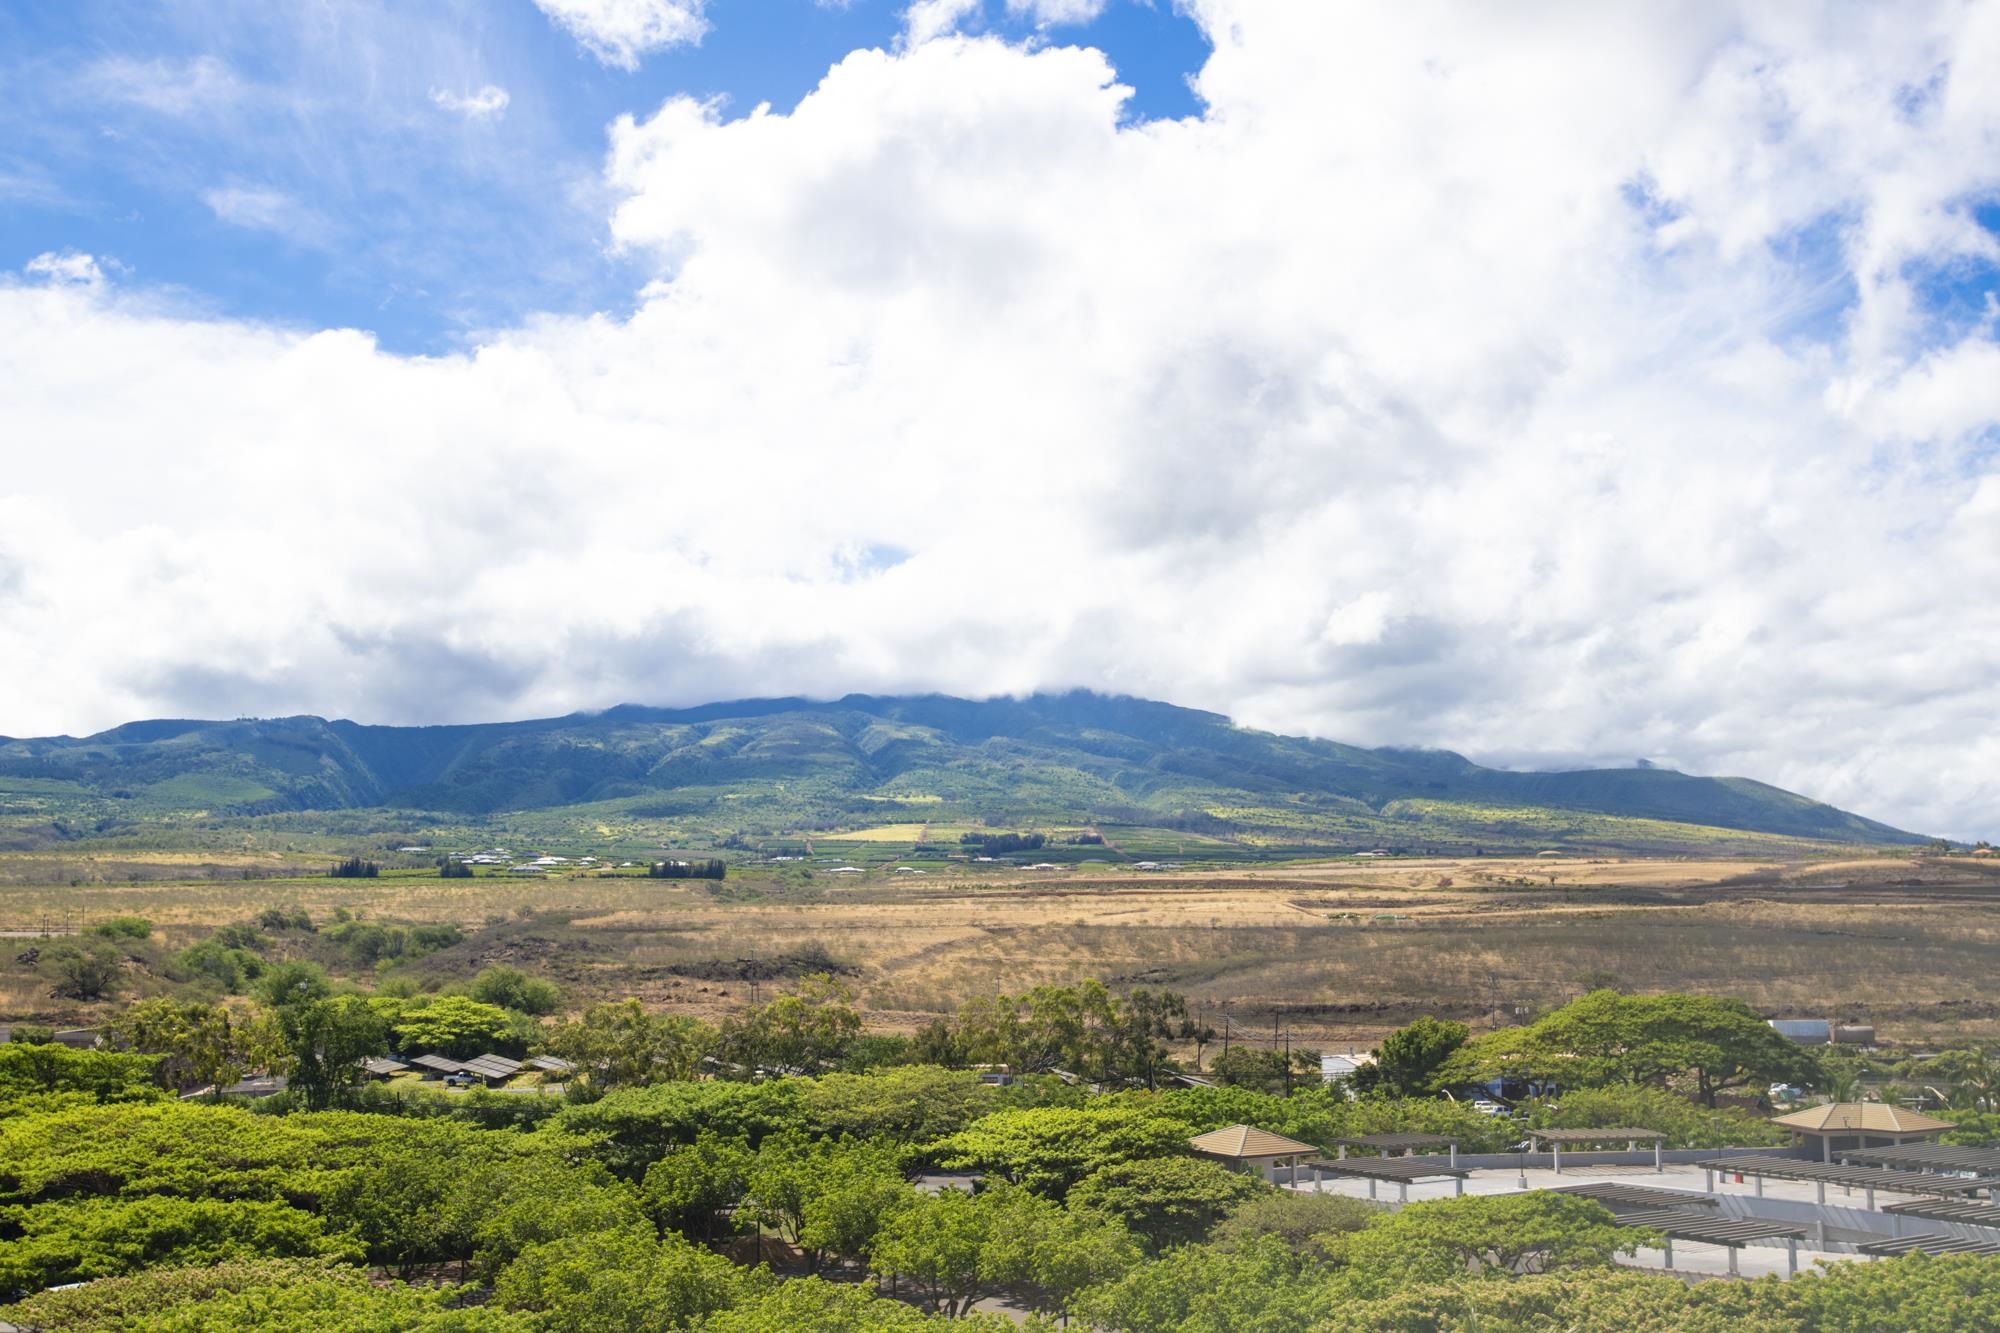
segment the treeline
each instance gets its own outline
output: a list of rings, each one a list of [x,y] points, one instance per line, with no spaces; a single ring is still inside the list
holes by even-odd
[[[336,863],[329,869],[329,875],[334,878],[377,878],[380,873],[380,867],[378,863],[366,860],[358,856],[352,856]]]
[[[1616,1266],[1656,1234],[1624,1226],[1595,1202],[1550,1192],[1417,1203],[1392,1213],[1359,1200],[1285,1191],[1196,1156],[1191,1136],[1241,1122],[1313,1141],[1412,1124],[1415,1104],[1315,1087],[1284,1097],[1227,1087],[1094,1094],[1047,1075],[996,1088],[972,1072],[917,1065],[761,1081],[649,1079],[567,1105],[552,1097],[538,1125],[482,1128],[474,1111],[423,1118],[350,1111],[261,1114],[239,1106],[176,1101],[156,1087],[149,1056],[0,1046],[0,1202],[10,1230],[0,1253],[0,1291],[41,1292],[0,1311],[0,1320],[45,1333],[246,1333],[280,1326],[455,1333],[600,1333],[639,1328],[705,1333],[1054,1332],[1058,1319],[1105,1333],[1330,1333],[1561,1328],[1586,1333],[1661,1333],[1748,1327],[1767,1333],[2000,1327],[2000,1260],[1967,1256],[1836,1265],[1783,1282],[1697,1283]],[[912,1177],[929,1169],[976,1174],[976,1191],[919,1189]],[[1023,1326],[972,1309],[999,1296],[1032,1309]],[[470,1109],[478,1094],[436,1101]]]
[[[961,845],[978,848],[983,855],[997,856],[1024,851],[1040,850],[1047,844],[1047,835],[1040,833],[1022,833],[1018,832],[984,833],[975,831],[962,834],[960,838]]]
[[[721,859],[707,859],[694,861],[669,860],[650,863],[645,877],[660,879],[697,879],[720,880],[725,879],[726,863]]]

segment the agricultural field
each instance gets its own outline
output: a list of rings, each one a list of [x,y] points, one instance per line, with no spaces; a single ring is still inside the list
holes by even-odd
[[[809,863],[735,866],[724,882],[650,880],[620,871],[447,879],[416,865],[358,881],[292,872],[257,858],[148,859],[144,876],[87,878],[48,858],[1,858],[0,927],[19,937],[133,915],[153,923],[160,949],[177,949],[273,908],[327,922],[340,913],[383,924],[451,924],[463,939],[421,958],[377,964],[372,981],[399,976],[422,988],[452,983],[499,962],[557,980],[571,1004],[635,994],[649,1005],[714,1020],[808,971],[831,966],[857,987],[871,1027],[910,1031],[972,996],[1095,977],[1114,987],[1144,985],[1178,990],[1217,1027],[1327,1049],[1364,1045],[1420,1013],[1455,1017],[1484,1028],[1552,1007],[1598,984],[1736,996],[1764,1012],[1874,1023],[1886,1039],[1912,1045],[2000,1036],[2000,866],[1966,857],[1866,856],[1795,861],[1581,857],[1321,860],[1144,871],[1102,860],[1045,871],[968,862],[902,839],[816,841]],[[54,998],[36,969],[0,955],[0,1019],[86,1022],[91,1007]],[[1164,835],[1144,847],[1162,857],[1194,850]],[[1105,828],[1106,840],[1130,856],[1126,830]]]

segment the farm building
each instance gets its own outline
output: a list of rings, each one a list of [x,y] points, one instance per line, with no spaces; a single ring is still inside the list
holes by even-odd
[[[1351,1077],[1363,1066],[1375,1062],[1372,1054],[1351,1052],[1347,1054],[1322,1054],[1320,1064],[1320,1075],[1323,1083],[1339,1083]]]

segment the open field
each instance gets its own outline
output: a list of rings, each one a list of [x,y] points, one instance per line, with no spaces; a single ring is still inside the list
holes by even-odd
[[[420,980],[448,980],[501,960],[555,977],[573,1000],[628,994],[711,1017],[750,1000],[749,980],[768,985],[798,970],[786,960],[829,955],[849,970],[875,1023],[907,1029],[973,995],[1088,977],[1183,990],[1208,1017],[1268,1041],[1274,1014],[1293,1043],[1331,1046],[1365,1042],[1425,1011],[1491,1025],[1516,1011],[1553,1005],[1608,977],[1632,989],[1700,991],[1742,998],[1765,1012],[1874,1022],[1885,1038],[1915,1043],[2000,1034],[2000,866],[1967,858],[1866,857],[1783,864],[1725,860],[1495,859],[1349,861],[1163,874],[1096,868],[1030,873],[1017,868],[935,864],[920,878],[881,867],[855,877],[735,874],[724,884],[601,876],[549,877],[204,880],[0,886],[0,928],[88,923],[125,913],[149,917],[175,945],[275,905],[324,919],[339,907],[375,920],[457,923],[471,932],[463,943],[403,969]],[[0,1004],[42,1011],[45,1005],[0,974]]]

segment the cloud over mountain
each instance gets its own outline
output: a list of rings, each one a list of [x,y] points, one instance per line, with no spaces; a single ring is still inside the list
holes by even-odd
[[[2000,795],[2000,405],[1993,288],[2000,285],[2000,6],[1478,12],[1198,0],[1215,52],[1200,76],[1201,119],[1135,122],[1112,67],[1093,49],[954,37],[848,56],[790,115],[676,99],[610,129],[611,237],[658,274],[630,317],[548,318],[493,332],[464,356],[401,358],[354,331],[302,332],[211,318],[129,283],[17,279],[0,288],[0,421],[15,442],[0,500],[0,648],[10,666],[0,731],[78,731],[158,713],[320,712],[384,721],[462,720],[762,694],[1103,688],[1218,709],[1253,724],[1368,743],[1430,743],[1507,761],[1647,756],[1698,771],[1748,773],[1910,828],[1990,836]]]

